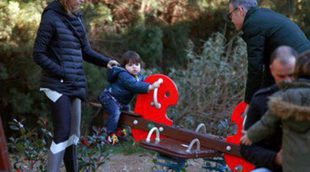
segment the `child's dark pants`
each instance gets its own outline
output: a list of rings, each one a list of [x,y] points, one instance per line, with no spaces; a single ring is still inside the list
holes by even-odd
[[[124,105],[120,103],[112,96],[108,90],[104,90],[104,91],[99,98],[100,103],[102,104],[104,108],[108,113],[108,119],[106,124],[107,128],[107,132],[108,134],[113,133],[115,133],[118,125],[118,123],[120,116],[122,110],[127,111],[129,111],[130,108],[129,105]]]

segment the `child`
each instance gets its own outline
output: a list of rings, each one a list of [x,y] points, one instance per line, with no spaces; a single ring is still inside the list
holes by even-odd
[[[291,83],[285,83],[281,86],[281,90],[273,95],[268,103],[269,109],[260,121],[259,121],[246,131],[244,136],[241,138],[241,142],[246,145],[250,145],[253,142],[258,142],[273,132],[273,129],[278,125],[282,124],[283,135],[282,140],[282,161],[283,171],[294,171],[299,172],[310,171],[310,119],[310,50],[298,56],[296,66],[294,73],[295,81]]]
[[[159,88],[160,82],[157,81],[152,84],[143,81],[144,77],[140,73],[141,69],[142,61],[137,53],[133,51],[127,51],[122,55],[121,60],[121,67],[115,66],[108,70],[108,80],[111,84],[100,94],[99,99],[100,102],[108,113],[107,127],[107,131],[108,135],[106,139],[108,143],[113,145],[118,143],[118,137],[122,136],[122,131],[117,131],[117,127],[121,112],[121,110],[129,111],[129,104],[135,95],[139,93],[146,93],[155,88]]]

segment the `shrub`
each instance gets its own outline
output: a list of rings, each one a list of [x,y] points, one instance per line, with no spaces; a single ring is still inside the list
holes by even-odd
[[[165,55],[162,60],[163,64],[162,66],[164,70],[170,67],[180,68],[183,67],[183,69],[186,65],[187,60],[186,59],[186,49],[188,41],[189,41],[190,23],[186,22],[182,22],[184,23],[179,23],[172,26],[168,26],[164,27],[164,31],[163,44],[164,45],[163,54]]]
[[[37,0],[29,1],[19,1],[16,0],[12,1],[0,1],[0,50],[1,54],[0,65],[1,66],[0,73],[1,89],[0,108],[4,113],[2,116],[4,121],[9,121],[14,118],[12,114],[21,115],[21,114],[29,116],[29,120],[33,119],[33,114],[39,114],[39,112],[45,111],[45,105],[42,105],[42,100],[40,95],[36,89],[38,89],[39,78],[40,74],[38,66],[33,63],[32,56],[32,48],[38,24],[46,1]],[[9,132],[7,123],[3,125],[8,132]],[[6,135],[10,136],[10,132]]]
[[[231,113],[236,104],[241,101],[243,97],[246,66],[246,47],[244,42],[238,37],[227,43],[224,36],[219,33],[214,33],[204,44],[202,53],[196,54],[193,50],[194,46],[190,41],[188,47],[187,55],[189,63],[186,70],[172,70],[169,74],[170,77],[174,79],[178,87],[180,96],[178,106],[170,111],[176,124],[189,128],[193,128],[198,125],[198,121],[206,124],[208,132],[216,135],[225,136],[232,131],[229,125]]]
[[[163,45],[162,40],[163,34],[161,28],[157,26],[149,26],[137,25],[137,26],[128,30],[126,40],[129,49],[133,50],[138,52],[148,67],[149,66],[156,67],[162,63],[162,59]]]
[[[11,164],[14,170],[21,171],[46,171],[46,168],[48,151],[52,138],[52,134],[48,125],[48,120],[45,118],[40,118],[37,122],[37,126],[32,128],[24,125],[24,119],[20,121],[14,119],[10,124],[10,128],[15,132],[14,137],[10,137],[8,142],[9,150],[12,152],[11,157]],[[105,140],[106,133],[104,129],[100,129],[93,127],[93,134],[88,136],[82,137],[81,143],[78,147],[78,158],[80,166],[79,165],[80,170],[85,171],[94,171],[100,167],[105,161],[110,153],[107,149],[106,145]]]
[[[13,169],[17,170],[26,171],[44,171],[46,167],[46,160],[48,149],[48,144],[52,136],[52,135],[47,128],[47,119],[40,118],[36,123],[41,127],[36,127],[32,128],[28,127],[26,128],[24,124],[23,125],[24,120],[19,121],[15,119],[10,123],[10,128],[15,131],[14,136],[9,138],[8,146],[11,152],[12,152],[11,157],[11,164],[13,165]]]

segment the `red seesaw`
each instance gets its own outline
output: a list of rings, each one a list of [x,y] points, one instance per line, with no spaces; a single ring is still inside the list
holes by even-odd
[[[199,158],[224,157],[226,163],[232,171],[247,172],[254,169],[254,165],[251,164],[243,159],[240,154],[240,139],[241,135],[243,118],[242,115],[244,112],[246,107],[246,103],[242,102],[238,104],[233,113],[232,117],[232,121],[236,123],[238,129],[235,135],[229,136],[225,139],[220,138],[200,132],[199,131],[205,127],[204,124],[200,124],[195,131],[174,126],[172,120],[168,118],[166,113],[168,108],[169,107],[177,104],[178,98],[178,90],[173,80],[166,76],[161,74],[155,74],[146,78],[146,82],[152,83],[158,80],[163,81],[159,88],[149,92],[148,94],[141,94],[137,96],[137,101],[135,107],[134,113],[122,112],[120,122],[121,125],[126,125],[131,127],[133,136],[136,142],[144,148],[156,151],[166,156],[174,158],[186,159]]]

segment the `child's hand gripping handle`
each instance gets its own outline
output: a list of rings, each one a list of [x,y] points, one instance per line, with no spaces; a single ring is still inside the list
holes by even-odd
[[[163,83],[163,79],[159,78],[161,79],[159,79],[152,84],[152,85],[154,88],[153,99],[153,103],[152,101],[151,105],[155,105],[156,108],[159,109],[161,108],[161,105],[158,101],[158,97],[157,99],[158,95],[158,90],[159,86]]]

